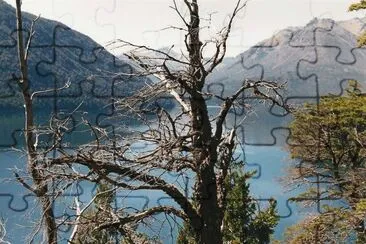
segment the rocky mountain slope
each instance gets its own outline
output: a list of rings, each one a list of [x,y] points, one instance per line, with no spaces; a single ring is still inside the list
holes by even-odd
[[[288,83],[284,95],[289,105],[301,104],[305,102],[317,102],[320,96],[329,95],[344,95],[350,79],[358,80],[366,93],[366,48],[357,48],[357,37],[365,28],[366,18],[336,22],[330,19],[314,19],[303,27],[291,27],[280,31],[270,38],[259,43],[255,46],[235,57],[226,59],[216,72],[210,75],[210,83],[218,86],[211,85],[211,90],[224,88],[225,94],[231,94],[240,87],[244,79],[262,79]],[[284,110],[276,107],[271,108],[269,104],[265,107],[261,105],[255,107],[255,112],[248,116],[243,125],[246,137],[246,143],[260,145],[272,145],[281,134],[285,139],[289,132],[284,128],[291,119],[291,115],[287,114]],[[254,98],[246,101],[256,104],[262,100]]]
[[[218,71],[211,76],[211,82],[216,83],[223,83],[227,91],[232,91],[239,87],[243,79],[260,79],[260,78],[282,82],[287,82],[287,95],[294,99],[307,99],[315,98],[319,95],[333,94],[338,95],[343,94],[347,79],[355,79],[366,85],[366,48],[357,48],[357,36],[366,28],[366,18],[362,19],[354,19],[347,21],[336,22],[330,19],[314,19],[303,27],[291,27],[280,31],[272,37],[259,43],[233,59],[229,59]]]
[[[281,82],[287,82],[286,96],[294,102],[299,102],[315,100],[320,96],[329,94],[338,95],[344,94],[348,79],[353,79],[357,80],[366,87],[366,48],[357,48],[357,38],[366,28],[366,18],[361,19],[357,18],[345,21],[336,22],[330,19],[319,19],[315,18],[304,27],[290,27],[278,32],[270,38],[260,42],[248,50],[233,58],[226,58],[223,63],[209,76],[209,84],[217,84],[220,90],[223,86],[226,94],[230,94],[237,90],[245,79],[263,79]],[[142,55],[159,58],[159,54],[147,53]],[[169,51],[171,55],[182,58],[180,54]],[[176,69],[183,68],[179,66],[171,66]],[[214,89],[212,85],[209,89]]]
[[[69,104],[75,105],[81,102],[89,106],[110,103],[109,99],[126,96],[144,85],[145,80],[141,78],[135,78],[127,75],[135,71],[133,67],[127,62],[119,60],[90,38],[56,21],[40,18],[36,23],[34,28],[35,34],[31,46],[29,56],[30,89],[34,91],[43,90],[52,90],[44,93],[39,93],[35,98],[37,104],[43,106],[51,103],[58,103],[60,107]],[[22,103],[15,80],[19,74],[19,70],[16,46],[16,22],[15,9],[4,1],[0,0],[0,107],[18,106]],[[36,16],[24,13],[23,19],[25,36],[28,36],[31,23]],[[66,83],[70,83],[70,87],[66,89],[61,89]]]

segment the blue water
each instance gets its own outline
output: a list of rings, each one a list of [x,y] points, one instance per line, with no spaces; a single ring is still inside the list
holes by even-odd
[[[246,160],[248,164],[247,170],[256,170],[257,174],[250,181],[250,186],[251,194],[257,199],[263,199],[262,202],[266,203],[266,199],[273,198],[277,201],[278,213],[280,217],[280,221],[275,230],[274,237],[275,239],[279,240],[283,239],[283,235],[286,228],[294,224],[305,217],[313,209],[307,209],[301,208],[294,203],[291,203],[288,199],[296,196],[299,192],[299,190],[292,190],[290,191],[283,180],[286,173],[286,168],[294,162],[290,160],[288,154],[283,147],[275,146],[247,146],[245,149]]]
[[[278,203],[278,211],[281,218],[276,230],[274,237],[282,240],[284,231],[287,227],[295,223],[304,217],[305,212],[292,203],[288,203],[288,198],[296,195],[296,192],[287,192],[284,186],[280,183],[280,178],[285,175],[285,169],[291,162],[286,151],[282,147],[276,146],[245,146],[245,155],[247,163],[246,170],[256,170],[257,174],[250,181],[251,194],[257,199],[262,199],[263,205],[265,205],[267,199],[272,197],[276,199]],[[12,176],[12,169],[16,167],[23,168],[24,158],[22,158],[21,153],[9,151],[1,151],[0,156],[0,176],[2,180],[0,187],[0,213],[2,218],[6,221],[7,235],[7,240],[13,243],[23,243],[28,238],[34,227],[34,222],[39,216],[39,212],[35,206],[35,198],[27,193],[24,188],[17,183]],[[141,191],[131,194],[127,192],[119,194],[118,199],[119,204],[129,205],[131,204],[135,207],[151,206],[168,201],[162,193],[155,191],[145,192]],[[75,187],[71,190],[70,195],[80,194],[82,202],[90,198],[93,188],[91,185],[81,184],[79,188]],[[60,209],[65,209],[68,204],[73,200],[72,196],[63,198],[64,204],[57,206],[58,214],[64,214]],[[165,237],[163,242],[167,243],[173,243],[166,224],[162,233]]]
[[[244,153],[247,171],[257,170],[256,174],[250,181],[251,195],[262,203],[261,206],[265,206],[268,199],[272,197],[278,201],[278,212],[281,217],[279,224],[276,228],[274,238],[281,239],[286,228],[303,218],[306,213],[303,209],[299,209],[295,204],[288,202],[288,199],[298,193],[293,191],[287,192],[280,180],[286,173],[285,169],[291,162],[286,151],[278,143],[277,146],[244,146]],[[0,217],[5,221],[7,232],[6,240],[12,243],[25,243],[34,229],[35,221],[39,219],[40,215],[40,211],[38,210],[35,197],[30,194],[18,182],[14,180],[13,172],[14,168],[25,169],[24,153],[15,151],[8,148],[0,148]],[[136,208],[150,207],[160,204],[173,203],[164,194],[158,191],[140,191],[134,192],[125,191],[117,193],[117,206],[132,206]],[[95,192],[95,186],[90,184],[82,183],[78,183],[71,189],[65,195],[55,207],[57,216],[62,216],[71,211],[66,211],[72,204],[76,195],[80,196],[80,201],[87,202]],[[14,128],[21,128],[23,125],[23,119],[16,116],[11,117],[7,116],[0,116],[0,123],[2,127],[0,130],[0,145],[7,145],[3,142],[12,142],[9,131],[14,131]],[[164,243],[174,243],[174,238],[176,234],[176,227],[172,234],[170,226],[167,222],[163,223],[163,228],[161,228],[161,221],[166,218],[158,218],[150,223],[155,227],[149,232],[154,234],[159,233]],[[267,142],[268,138],[257,137],[261,131],[265,132],[264,128],[258,129],[249,130],[256,136],[252,141],[263,140]],[[86,140],[90,137],[77,133],[73,133],[75,136],[70,135],[73,142]],[[20,130],[14,136],[15,140],[22,140],[22,135]],[[66,229],[66,233],[62,234],[60,238],[67,238],[69,234]],[[183,189],[184,187],[184,179],[179,179]],[[165,179],[174,178],[170,175],[164,175]],[[169,221],[174,226],[174,220]],[[44,117],[41,121],[47,121]],[[192,180],[188,185],[192,186]],[[246,134],[248,137],[248,130]]]

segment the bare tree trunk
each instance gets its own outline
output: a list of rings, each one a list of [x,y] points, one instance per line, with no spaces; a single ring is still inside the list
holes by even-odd
[[[228,135],[224,135],[224,124],[230,108],[245,105],[239,102],[236,106],[234,103],[244,91],[252,91],[280,106],[284,104],[282,98],[277,90],[281,87],[273,82],[259,81],[245,81],[242,87],[230,97],[215,96],[222,101],[220,112],[213,119],[209,114],[206,100],[208,96],[203,90],[207,76],[222,62],[226,52],[226,44],[234,19],[238,12],[246,6],[246,2],[239,0],[227,25],[220,33],[219,38],[215,41],[216,51],[209,60],[203,59],[203,51],[208,42],[202,43],[200,39],[200,22],[198,0],[183,0],[189,12],[189,19],[184,17],[178,8],[175,0],[173,9],[178,13],[187,28],[184,42],[189,55],[188,61],[185,55],[182,61],[162,51],[120,40],[122,44],[141,50],[152,51],[165,57],[160,60],[154,57],[136,56],[133,52],[128,56],[142,68],[136,76],[154,75],[162,81],[147,87],[134,95],[123,99],[116,104],[121,111],[127,111],[138,116],[147,125],[151,123],[145,118],[146,112],[141,109],[141,104],[167,93],[171,93],[182,107],[182,114],[172,115],[163,108],[153,109],[152,112],[157,115],[158,128],[150,125],[148,130],[137,136],[131,135],[126,141],[118,145],[106,135],[98,135],[92,127],[97,142],[81,148],[69,155],[62,151],[62,156],[52,159],[50,165],[68,167],[75,164],[84,166],[89,170],[88,174],[72,172],[66,180],[84,179],[93,182],[104,180],[119,189],[138,190],[159,190],[171,197],[180,207],[164,206],[153,207],[125,216],[119,215],[111,210],[110,215],[114,218],[102,220],[97,225],[96,230],[116,229],[128,224],[137,224],[144,219],[160,213],[175,215],[189,224],[195,235],[195,241],[200,244],[223,244],[223,222],[226,197],[225,180],[232,162],[236,160],[232,157],[235,150],[236,125]],[[182,193],[182,186],[164,180],[163,175],[157,176],[151,173],[158,169],[167,172],[183,172],[188,169],[193,171],[196,176],[192,202],[187,192]],[[38,172],[35,167],[30,167],[30,171],[35,170],[32,175],[36,186],[44,200],[43,204],[46,217],[47,230],[52,234],[52,228],[56,229],[52,223],[53,217],[49,198],[46,198],[47,185],[42,186],[43,181],[36,182]],[[131,149],[131,145],[142,140],[151,144],[154,149],[136,153]],[[180,70],[171,69],[166,62],[175,62],[184,67]],[[214,129],[211,125],[214,121],[216,125]],[[35,159],[30,157],[30,163]],[[32,130],[30,138],[32,141]],[[32,124],[27,128],[32,128]]]
[[[197,180],[198,182],[198,186],[196,190],[196,195],[201,198],[198,201],[198,208],[197,210],[202,219],[202,229],[196,231],[198,242],[204,244],[214,243],[218,243],[218,244],[223,242],[221,228],[222,219],[221,210],[218,204],[217,197],[217,188],[216,184],[214,171],[212,167],[207,167],[206,169],[202,170],[200,175]]]
[[[28,73],[27,54],[29,46],[25,47],[24,44],[22,16],[21,11],[21,0],[16,0],[17,31],[19,63],[21,71],[21,76],[18,82],[21,89],[24,101],[25,113],[25,142],[27,153],[27,167],[34,183],[34,187],[29,187],[38,198],[39,196],[42,207],[44,220],[46,228],[46,234],[48,241],[51,244],[57,243],[57,229],[52,208],[52,202],[49,196],[47,196],[48,190],[47,184],[44,180],[41,173],[37,168],[37,155],[35,145],[34,122],[32,99],[29,88],[30,88]],[[28,42],[29,44],[32,37],[32,33],[29,33]]]
[[[208,244],[212,243],[219,244],[223,242],[223,239],[220,227],[222,222],[221,211],[218,201],[216,175],[214,170],[217,160],[217,144],[212,137],[212,129],[207,108],[207,104],[200,93],[204,85],[207,74],[202,62],[202,53],[201,51],[202,43],[199,36],[200,30],[199,8],[197,0],[193,0],[191,4],[190,11],[189,41],[190,73],[192,80],[191,82],[193,87],[190,101],[191,107],[192,127],[193,131],[198,133],[193,140],[194,147],[198,148],[195,156],[196,162],[197,172],[195,195],[198,205],[197,211],[201,218],[202,222],[201,229],[196,229],[197,243]]]
[[[217,161],[217,144],[213,139],[211,133],[212,131],[206,104],[203,98],[198,95],[191,100],[192,114],[192,127],[194,131],[198,131],[199,133],[194,143],[198,151],[195,156],[197,171],[197,175],[195,191],[195,195],[198,205],[197,211],[202,220],[201,229],[196,230],[196,234],[198,243],[206,244],[213,243],[223,243],[222,234],[220,228],[222,221],[221,209],[218,202],[217,187],[216,176],[214,168]]]

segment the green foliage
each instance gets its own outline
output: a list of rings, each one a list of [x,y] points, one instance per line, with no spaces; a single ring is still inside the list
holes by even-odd
[[[244,172],[242,163],[232,167],[231,173],[227,177],[225,181],[226,189],[228,189],[227,196],[227,202],[225,212],[224,210],[223,231],[224,243],[238,244],[245,243],[252,244],[269,243],[275,227],[278,223],[279,219],[276,209],[276,202],[271,200],[268,207],[262,210],[259,209],[259,205],[254,199],[250,197],[249,184],[247,183],[248,179],[252,177],[255,172],[248,173]],[[177,241],[177,244],[195,244],[194,231],[185,223],[184,227],[180,230]]]
[[[366,9],[366,2],[365,0],[361,0],[359,3],[355,3],[350,5],[348,10],[351,11],[357,11],[362,9]]]
[[[312,104],[306,104],[304,108],[299,110],[294,113],[294,121],[290,124],[291,134],[291,141],[290,152],[292,158],[298,158],[310,164],[320,166],[335,177],[340,177],[348,170],[364,166],[364,158],[366,154],[363,144],[366,138],[366,97],[358,95],[350,92],[349,96],[343,97],[322,98],[319,106]],[[314,172],[309,172],[309,174],[314,174]]]
[[[294,113],[294,119],[290,126],[291,132],[289,149],[291,157],[298,159],[301,163],[293,166],[295,170],[290,170],[292,180],[307,184],[307,190],[299,195],[297,200],[307,199],[311,201],[326,197],[343,199],[343,204],[337,207],[333,206],[322,205],[323,213],[309,218],[302,222],[290,228],[287,232],[287,243],[346,243],[350,240],[362,240],[365,236],[365,228],[359,226],[364,224],[366,213],[366,193],[365,171],[366,155],[366,98],[361,92],[359,85],[356,81],[349,81],[348,96],[322,98],[319,104],[308,104]],[[317,182],[325,182],[320,188]]]
[[[365,209],[358,207],[354,209],[350,208],[333,207],[324,207],[325,213],[318,215],[310,216],[303,221],[287,229],[285,234],[286,238],[286,243],[292,244],[301,243],[354,243],[365,243],[366,237],[363,220],[366,213]],[[359,201],[365,206],[365,198]]]
[[[350,5],[348,9],[350,11],[357,11],[361,10],[366,9],[366,1],[364,0],[359,1],[361,2],[355,3]],[[359,37],[358,42],[359,47],[365,46],[366,44],[366,32]]]
[[[238,169],[237,169],[229,176],[226,182],[227,188],[229,189],[227,197],[227,204],[224,219],[224,240],[228,242],[247,243],[269,243],[270,236],[273,232],[273,228],[277,225],[279,219],[276,213],[276,205],[275,201],[271,201],[270,206],[261,212],[257,207],[257,203],[249,196],[249,185],[246,181],[253,175],[249,173],[245,173]]]

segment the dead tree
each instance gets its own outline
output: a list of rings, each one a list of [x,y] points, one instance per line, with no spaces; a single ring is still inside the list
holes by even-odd
[[[35,127],[33,111],[33,102],[28,73],[28,55],[32,39],[34,33],[33,27],[37,19],[34,20],[30,29],[28,37],[26,41],[26,46],[24,43],[25,39],[23,33],[24,32],[22,20],[21,5],[21,0],[16,0],[17,39],[19,63],[21,74],[17,81],[24,100],[25,116],[24,134],[25,138],[25,144],[27,155],[27,170],[32,182],[32,184],[27,183],[18,173],[15,173],[16,178],[22,185],[33,193],[39,198],[41,204],[42,214],[42,220],[45,226],[45,231],[47,239],[47,243],[57,243],[57,228],[52,207],[53,203],[51,198],[48,194],[49,192],[49,188],[41,169],[40,168],[44,166],[44,162],[40,161],[36,149],[36,142]]]
[[[231,110],[248,105],[241,98],[244,93],[253,95],[274,104],[286,107],[279,91],[283,86],[275,82],[259,80],[257,81],[244,79],[241,88],[229,96],[205,92],[204,89],[207,84],[207,78],[223,60],[226,54],[228,40],[235,17],[246,6],[246,2],[238,0],[226,26],[221,31],[216,39],[204,42],[200,38],[201,31],[199,5],[197,0],[183,0],[189,16],[185,16],[174,1],[172,7],[183,21],[183,27],[170,27],[185,32],[185,52],[182,51],[182,58],[176,58],[167,51],[156,50],[146,46],[133,44],[119,39],[117,44],[134,48],[128,56],[141,66],[137,76],[154,76],[159,79],[133,95],[116,102],[117,116],[135,116],[147,129],[116,138],[101,133],[96,128],[92,129],[97,139],[94,143],[90,143],[71,152],[56,148],[61,156],[55,159],[48,159],[51,172],[53,167],[63,168],[62,178],[67,181],[84,180],[94,182],[104,181],[112,185],[118,190],[122,189],[131,191],[144,190],[158,190],[169,196],[179,207],[167,205],[157,206],[127,214],[120,214],[118,209],[110,213],[111,218],[100,223],[96,229],[105,229],[112,228],[121,230],[130,223],[141,223],[146,219],[161,213],[176,216],[190,225],[194,231],[196,243],[223,243],[222,225],[226,203],[226,191],[224,182],[227,178],[232,165],[237,160],[235,152],[241,140],[239,131],[240,121],[229,128],[224,127]],[[194,181],[193,196],[188,196],[175,181],[169,180],[165,175],[174,173],[179,174],[185,172],[191,175]],[[178,112],[169,111],[158,104],[154,106],[154,101],[167,94],[177,102]],[[213,115],[208,112],[207,98],[214,98],[220,102],[220,111]],[[216,50],[211,58],[202,58],[206,47],[213,44]],[[136,150],[134,146],[142,142],[148,145],[144,150]],[[77,171],[75,165],[84,165],[88,172]],[[141,51],[146,51],[155,55],[140,55]],[[150,102],[150,106],[144,106]],[[53,171],[54,176],[58,172]],[[173,69],[171,64],[175,64]]]

